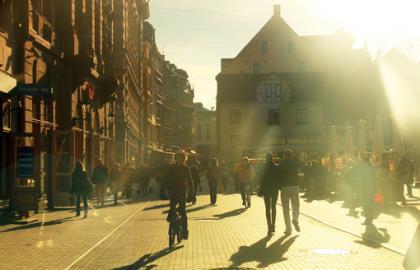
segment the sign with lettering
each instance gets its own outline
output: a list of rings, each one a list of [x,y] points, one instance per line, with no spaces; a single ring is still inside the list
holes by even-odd
[[[257,101],[261,103],[285,103],[290,102],[290,89],[289,85],[287,81],[283,80],[276,79],[276,80],[271,79],[264,82],[257,86]]]

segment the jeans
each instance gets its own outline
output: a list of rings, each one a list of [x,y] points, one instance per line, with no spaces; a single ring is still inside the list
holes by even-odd
[[[264,194],[264,199],[266,214],[267,224],[270,228],[270,226],[274,226],[276,222],[276,209],[278,197],[278,191],[276,190],[272,192],[266,192],[268,193]]]
[[[209,188],[210,192],[210,200],[212,204],[215,204],[217,199],[217,195],[218,179],[208,179]]]
[[[251,183],[249,182],[241,182],[239,183],[239,187],[241,195],[241,196],[243,203],[247,202],[250,203],[251,189]]]
[[[290,203],[291,201],[292,211],[293,221],[298,223],[299,213],[300,204],[299,197],[299,186],[287,186],[281,188],[281,201],[283,210],[283,214],[286,228],[286,230],[291,230],[290,209]]]
[[[104,203],[104,198],[106,186],[105,183],[97,183],[96,185],[95,183],[95,188],[97,199],[98,204],[100,203],[103,207]]]
[[[86,194],[76,193],[76,211],[77,215],[80,215],[80,205],[81,199],[83,200],[84,212],[87,213],[88,211],[88,194]]]
[[[181,218],[181,222],[185,232],[189,231],[188,230],[188,223],[186,211],[186,201],[185,197],[181,197],[177,198],[175,197],[171,197],[170,200],[170,209],[168,213],[168,221],[172,219],[171,218],[175,216],[177,210],[177,206],[179,206],[179,210],[178,212]]]

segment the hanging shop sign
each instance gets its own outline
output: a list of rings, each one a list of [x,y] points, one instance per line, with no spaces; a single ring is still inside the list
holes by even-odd
[[[48,97],[52,95],[53,93],[53,88],[47,85],[43,84],[18,84],[10,93],[13,95],[31,96],[40,97]]]

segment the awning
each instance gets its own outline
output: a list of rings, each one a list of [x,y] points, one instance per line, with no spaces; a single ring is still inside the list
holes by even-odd
[[[17,83],[16,79],[15,79],[8,74],[1,70],[0,71],[0,93],[3,94],[7,94],[13,89],[16,87]]]

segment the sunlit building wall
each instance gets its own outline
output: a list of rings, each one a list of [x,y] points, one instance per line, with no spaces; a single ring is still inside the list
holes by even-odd
[[[300,36],[282,19],[280,7],[275,5],[273,16],[242,50],[235,58],[221,60],[221,71],[216,78],[218,83],[217,104],[218,138],[218,150],[221,158],[236,159],[242,155],[259,156],[265,151],[280,151],[286,148],[292,148],[296,150],[315,152],[326,152],[328,140],[323,135],[323,126],[342,125],[356,125],[360,119],[366,119],[371,128],[378,113],[387,118],[387,107],[381,87],[379,74],[366,48],[354,49],[352,36],[340,31],[330,35]]]

